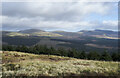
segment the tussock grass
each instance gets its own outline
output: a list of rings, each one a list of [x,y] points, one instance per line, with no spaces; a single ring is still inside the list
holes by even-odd
[[[3,76],[62,76],[79,75],[88,75],[99,76],[97,75],[111,76],[120,75],[119,67],[118,66],[119,62],[107,61],[102,61],[86,60],[76,59],[74,58],[64,57],[52,55],[38,55],[26,53],[18,52],[13,52],[11,52],[7,51],[3,52]]]

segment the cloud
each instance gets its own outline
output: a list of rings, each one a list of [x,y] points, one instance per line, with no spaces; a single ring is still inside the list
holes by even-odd
[[[15,17],[13,16],[22,17],[39,17],[39,16],[43,18],[45,19],[43,20],[79,20],[84,18],[90,14],[92,13],[103,14],[101,15],[107,14],[112,7],[110,4],[107,4],[107,5],[103,3],[85,3],[83,2],[79,3],[81,2],[75,3],[51,3],[53,2],[45,3],[33,3],[29,2],[31,3],[3,3],[3,15],[10,16]]]
[[[111,20],[106,20],[108,21],[105,20],[102,22],[103,26],[102,24],[101,29],[107,29],[114,30],[118,30],[118,21],[113,20],[115,21]]]
[[[119,0],[2,0],[2,2],[119,2]]]
[[[105,16],[108,14],[110,14],[110,12],[114,5],[112,4],[114,3],[104,3],[98,2],[94,3],[90,2],[54,2],[47,2],[49,3],[44,2],[40,3],[32,2],[12,2],[6,2],[2,4],[3,6],[3,12],[2,10],[3,16],[3,29],[12,30],[18,30],[30,28],[37,28],[47,30],[57,30],[74,31],[78,31],[82,29],[92,29],[101,28],[105,29],[106,28],[115,29],[117,24],[116,23],[116,22],[109,20],[110,21],[106,20],[99,21],[99,19],[95,21],[88,19],[87,21],[86,18],[92,15],[93,19],[94,17],[95,19],[94,14],[96,14],[104,17]],[[111,26],[112,27],[107,27],[109,26]],[[96,22],[97,21],[99,22]]]
[[[116,30],[117,26],[118,26],[117,21],[110,21],[112,20],[107,21],[99,22],[93,21],[95,22],[87,21],[83,21],[77,22],[65,21],[67,22],[63,21],[42,21],[37,19],[39,18],[33,18],[35,19],[31,18],[32,19],[27,18],[23,18],[13,17],[15,18],[11,17],[3,16],[3,29],[8,29],[17,30],[21,30],[25,29],[34,28],[40,29],[47,30],[51,31],[56,30],[72,31],[86,30],[90,29],[88,30],[93,30],[94,28],[97,29],[95,28],[100,29],[109,29]]]

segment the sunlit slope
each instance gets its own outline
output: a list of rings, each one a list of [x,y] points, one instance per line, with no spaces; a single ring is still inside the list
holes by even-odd
[[[16,32],[10,32],[12,33],[8,33],[7,36],[31,36],[29,34],[25,34]]]
[[[43,36],[54,37],[58,37],[63,35],[53,33],[47,32],[36,32],[27,34],[25,33],[12,32],[10,33],[8,33],[7,36]]]
[[[56,37],[59,36],[57,37],[61,36],[62,36],[62,35],[49,32],[37,32],[30,34],[33,36],[45,36],[52,37]]]
[[[16,52],[12,52],[6,51],[4,52],[3,53],[3,76],[62,76],[79,75],[107,75],[111,76],[112,75],[116,75],[120,74],[119,70],[118,69],[118,63],[120,62],[109,62],[101,61],[85,60],[77,59],[73,58],[57,56],[53,55],[38,55],[26,53]]]

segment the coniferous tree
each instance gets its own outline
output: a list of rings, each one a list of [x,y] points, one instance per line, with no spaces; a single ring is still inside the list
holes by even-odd
[[[20,51],[23,52],[27,52],[28,50],[29,49],[25,46],[23,44],[20,48]]]
[[[48,54],[49,51],[47,50],[49,50],[45,44],[43,47],[43,50],[44,54]]]
[[[73,56],[73,57],[77,58],[78,57],[77,52],[78,51],[74,48],[72,48]]]
[[[68,57],[74,57],[74,55],[73,50],[72,52],[69,48],[68,53]]]
[[[52,46],[49,48],[49,54],[51,55],[55,55],[56,53],[55,47],[54,49]]]
[[[118,61],[120,61],[120,52],[118,52]]]
[[[109,53],[105,51],[105,52],[102,53],[100,60],[109,61],[113,60],[112,59],[112,58]]]
[[[83,51],[81,52],[79,57],[81,58],[79,59],[87,59],[87,53],[86,55],[85,51]]]
[[[67,56],[67,52],[64,48],[60,47],[59,49],[58,47],[58,52],[59,52],[61,56]]]
[[[60,48],[56,49],[52,47],[48,48],[46,45],[42,46],[43,45],[37,45],[28,47],[23,45],[24,46],[18,46],[20,45],[16,46],[8,45],[3,45],[2,48],[2,50],[7,51],[18,51],[30,53],[37,54],[43,54],[54,55],[65,56],[78,58],[83,59],[97,60],[112,61],[110,60],[116,61],[120,61],[120,53],[118,52],[119,53],[114,53],[111,55],[107,52],[106,51],[104,52],[100,55],[99,53],[95,52],[91,52],[87,54],[86,55],[85,51],[79,52],[75,49],[73,49],[65,50],[64,48]]]
[[[87,58],[91,60],[99,60],[100,59],[100,55],[96,52],[90,52],[89,54],[88,52],[88,57]]]
[[[77,59],[78,55],[77,57],[77,53],[76,49],[69,49],[68,52],[68,57],[76,57]]]
[[[2,48],[3,51],[8,51],[7,46],[8,45],[3,45]]]
[[[8,45],[7,48],[8,51],[13,51],[13,46]]]
[[[112,60],[114,61],[118,61],[119,57],[117,56],[120,54],[116,53],[112,53]]]

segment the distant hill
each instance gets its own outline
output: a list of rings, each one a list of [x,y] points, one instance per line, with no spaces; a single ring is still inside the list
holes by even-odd
[[[62,35],[55,33],[49,32],[43,31],[45,30],[33,29],[29,29],[25,30],[21,30],[17,32],[12,32],[6,31],[2,31],[2,35],[5,36],[44,36],[53,37],[57,37],[62,36]]]
[[[54,31],[51,33],[55,33],[65,36],[80,36],[80,33],[76,32],[72,32],[60,31]]]
[[[2,35],[5,35],[12,32],[8,31],[0,31],[1,34],[2,32]]]
[[[2,31],[2,35],[5,36],[43,36],[54,37],[71,38],[75,39],[76,38],[77,40],[78,37],[85,36],[90,36],[100,38],[114,39],[118,39],[118,32],[114,31],[106,30],[98,30],[98,29],[90,31],[91,30],[82,30],[78,32],[73,32],[59,31],[46,32],[46,31],[38,29],[27,29],[25,30],[21,30],[17,32],[7,31]]]
[[[37,32],[45,32],[45,31],[37,29],[28,29],[26,30],[20,30],[19,33],[24,33],[29,34]]]
[[[59,31],[53,31],[53,33],[56,33],[62,35],[66,37],[72,38],[84,36],[90,36],[100,38],[114,39],[118,39],[118,32],[114,31],[106,30],[101,30],[95,29],[97,30],[90,30],[92,31],[88,30],[82,30],[78,32],[73,32]]]
[[[91,51],[95,51],[102,52],[106,49],[107,50],[110,52],[117,52],[118,42],[117,42],[118,40],[116,32],[113,31],[103,30],[85,31],[87,30],[77,32],[73,32],[59,31],[48,32],[46,31],[35,29],[31,29],[27,30],[21,31],[16,32],[2,31],[3,35],[2,33],[2,40],[3,44],[16,45],[23,45],[30,46],[38,44],[41,45],[46,45],[50,47],[51,46],[56,47],[54,48],[63,47],[67,49],[72,48],[74,48],[78,50],[83,50],[87,52]]]
[[[116,38],[118,37],[118,32],[114,31],[106,30],[101,30],[95,29],[97,30],[89,31],[84,30],[78,31],[84,34],[85,35],[98,37],[109,38],[107,37]]]

